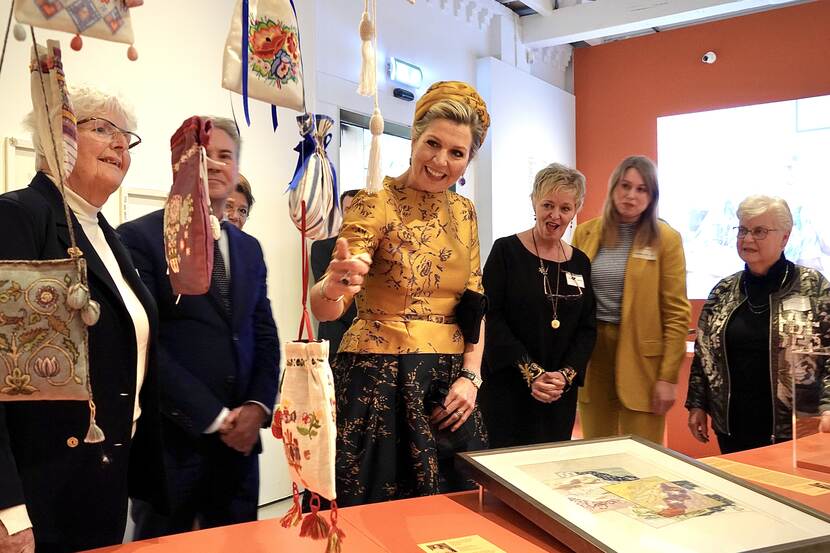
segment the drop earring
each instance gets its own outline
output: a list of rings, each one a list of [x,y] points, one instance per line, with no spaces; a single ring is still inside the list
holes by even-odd
[[[466,184],[466,180],[464,176],[463,176],[458,180],[458,184],[461,186],[463,186]]]

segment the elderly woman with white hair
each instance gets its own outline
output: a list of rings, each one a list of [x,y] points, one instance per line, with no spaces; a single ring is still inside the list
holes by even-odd
[[[792,437],[792,391],[788,382],[790,367],[781,334],[785,312],[792,309],[809,311],[816,299],[830,295],[829,283],[819,271],[789,262],[783,254],[793,226],[793,218],[786,201],[780,198],[759,195],[746,198],[738,207],[737,250],[745,265],[745,269],[721,280],[713,289],[703,307],[698,326],[695,354],[691,369],[686,407],[689,411],[689,430],[698,441],[707,442],[709,416],[722,453],[730,453],[772,444]],[[823,411],[821,429],[830,431],[830,376],[822,358],[817,375],[821,388],[818,408]]]
[[[97,422],[106,435],[102,443],[86,443],[83,438],[91,415],[86,401],[50,401],[0,403],[0,551],[30,551],[35,544],[38,552],[75,551],[121,543],[125,531],[128,494],[164,505],[164,475],[161,451],[158,396],[153,340],[157,317],[155,302],[139,278],[131,259],[100,210],[108,198],[119,188],[130,166],[132,148],[140,143],[134,115],[118,98],[88,87],[69,91],[77,116],[77,163],[66,179],[65,198],[70,210],[67,222],[58,176],[50,174],[44,155],[53,147],[48,137],[34,132],[38,171],[28,188],[0,195],[0,260],[42,260],[67,258],[70,223],[88,265],[88,283],[92,299],[100,304],[100,319],[89,329],[88,342],[90,381],[97,409]]]

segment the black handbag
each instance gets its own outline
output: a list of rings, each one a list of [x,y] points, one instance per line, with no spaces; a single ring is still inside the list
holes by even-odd
[[[481,323],[488,309],[488,300],[485,295],[466,288],[455,309],[455,319],[467,343],[477,344],[479,340]]]

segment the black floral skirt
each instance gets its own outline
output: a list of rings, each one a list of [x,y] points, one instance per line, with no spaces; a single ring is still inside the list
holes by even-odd
[[[337,432],[336,479],[338,505],[345,506],[442,493],[474,488],[474,482],[460,475],[454,466],[453,457],[456,452],[479,450],[487,447],[486,433],[478,407],[456,432],[440,431],[429,423],[429,414],[436,404],[440,404],[449,387],[460,375],[462,356],[449,354],[410,354],[398,355],[339,353],[333,366],[337,405]]]

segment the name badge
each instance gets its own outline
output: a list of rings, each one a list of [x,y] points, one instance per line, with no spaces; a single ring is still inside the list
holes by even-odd
[[[647,260],[657,260],[657,253],[653,248],[649,247],[645,247],[640,249],[639,249],[632,252],[632,256],[635,258]]]
[[[579,274],[575,274],[567,271],[565,271],[566,281],[568,285],[574,286],[579,288],[583,288],[585,287],[583,275]]]
[[[811,310],[811,306],[809,298],[805,296],[797,296],[788,298],[783,302],[782,309],[785,311],[801,311],[803,312]]]

